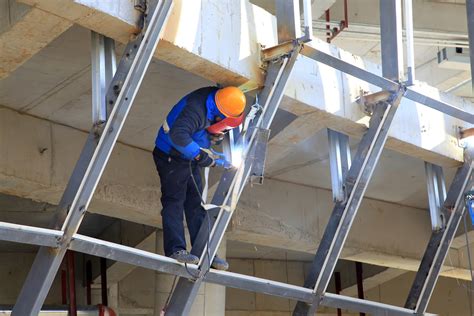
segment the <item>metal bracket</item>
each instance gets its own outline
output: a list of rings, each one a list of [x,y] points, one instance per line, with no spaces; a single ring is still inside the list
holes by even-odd
[[[378,102],[386,101],[391,97],[392,93],[389,91],[380,91],[375,93],[369,94],[366,91],[360,90],[360,94],[359,98],[355,101],[360,105],[363,106],[363,112],[370,116],[371,115],[373,114],[375,106]]]
[[[427,188],[431,221],[433,231],[438,231],[444,228],[446,224],[446,217],[445,210],[443,206],[446,198],[446,189],[445,180],[442,167],[432,164],[428,162],[425,162],[425,171],[427,184]]]
[[[351,155],[349,145],[349,137],[346,135],[328,128],[328,141],[329,149],[330,169],[333,200],[335,202],[342,202],[347,200],[347,193],[345,187],[345,181],[347,173],[351,165]]]
[[[253,148],[249,156],[251,166],[252,164],[252,169],[250,177],[250,183],[253,184],[263,185],[264,173],[267,150],[270,133],[270,129],[258,128],[257,130]]]

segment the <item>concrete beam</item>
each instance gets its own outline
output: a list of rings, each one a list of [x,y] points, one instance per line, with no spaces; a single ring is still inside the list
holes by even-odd
[[[2,193],[14,195],[57,205],[87,136],[85,132],[45,120],[22,114],[0,106],[0,146],[2,154],[0,160],[0,189]],[[97,189],[90,207],[88,211],[152,226],[160,226],[161,220],[159,213],[161,206],[159,199],[160,195],[158,175],[155,175],[155,168],[150,152],[118,143],[114,150]]]
[[[6,77],[12,72],[28,60],[44,47],[69,28],[74,23],[59,16],[52,15],[44,11],[21,4],[11,0],[0,0],[0,80]]]
[[[2,153],[0,157],[0,192],[54,204],[58,202],[86,136],[85,132],[45,120],[22,114],[6,108],[0,108],[0,146]],[[332,206],[331,191],[266,179],[265,185],[246,189],[239,204],[228,235],[228,239],[313,253],[320,239]],[[431,230],[428,211],[369,199],[365,199],[348,241],[342,258],[383,266],[415,271],[430,235]],[[157,227],[161,227],[159,182],[150,152],[119,143],[115,149],[89,209],[91,212]],[[461,254],[462,249],[452,251],[453,261],[451,275],[466,278],[467,266]],[[133,240],[128,236],[129,243],[137,244],[139,240]],[[118,269],[117,276],[128,272]]]
[[[210,80],[226,84],[240,84],[249,80],[258,84],[262,82],[263,74],[259,66],[259,44],[270,46],[276,44],[276,29],[275,18],[263,9],[246,1],[184,1],[177,1],[156,54],[158,58]],[[374,92],[376,88],[302,56],[297,63],[290,83],[286,91],[287,101],[281,107],[298,115],[314,112],[313,118],[318,119],[318,112],[324,119],[327,126],[355,137],[360,137],[365,130],[366,116],[354,102],[362,90]],[[457,165],[462,159],[462,151],[456,144],[456,126],[464,126],[462,122],[410,101],[404,101],[391,130],[387,147],[437,164],[449,166]],[[21,0],[56,16],[60,16],[113,38],[123,43],[134,30],[136,14],[130,1],[122,0],[116,5],[109,6],[95,0]],[[313,45],[338,57],[376,73],[380,73],[380,67],[320,41],[315,41]],[[468,102],[442,95],[436,89],[424,86],[421,89],[440,99],[447,100],[467,110],[474,110],[474,106]]]
[[[372,289],[378,286],[396,278],[408,272],[407,271],[396,269],[391,268],[387,268],[387,269],[379,273],[369,277],[363,279],[363,284],[364,292]],[[358,294],[357,284],[356,284],[349,287],[345,288],[341,291],[341,294],[344,295],[356,297]]]

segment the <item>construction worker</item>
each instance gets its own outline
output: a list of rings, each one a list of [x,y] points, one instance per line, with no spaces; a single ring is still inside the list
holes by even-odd
[[[186,245],[183,222],[183,210],[185,215],[192,245],[195,240],[200,228],[207,216],[203,207],[201,194],[202,190],[201,167],[217,167],[231,168],[230,162],[226,161],[223,155],[211,150],[211,145],[222,140],[225,132],[241,124],[246,102],[245,96],[241,90],[236,87],[226,87],[220,89],[216,87],[205,87],[194,91],[185,96],[171,109],[157,135],[153,155],[161,182],[161,189],[162,215],[165,255],[183,263],[195,264],[199,263],[199,258],[186,250]],[[227,270],[229,265],[225,260],[216,256],[211,265],[214,269]]]

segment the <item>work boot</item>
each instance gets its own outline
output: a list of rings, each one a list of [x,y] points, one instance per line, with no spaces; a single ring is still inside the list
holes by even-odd
[[[211,267],[215,269],[224,271],[228,270],[229,266],[228,262],[227,261],[223,259],[218,257],[219,256],[215,256],[213,261]]]
[[[192,264],[198,264],[199,260],[199,258],[185,250],[179,250],[172,254],[170,257],[176,260],[181,263]]]

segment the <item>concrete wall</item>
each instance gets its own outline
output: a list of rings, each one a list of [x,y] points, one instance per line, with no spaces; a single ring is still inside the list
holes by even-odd
[[[469,282],[465,281],[441,277],[436,286],[428,308],[428,312],[434,313],[445,316],[463,316],[472,315],[470,311],[469,302],[470,298],[468,292]],[[410,272],[383,284],[365,293],[366,299],[373,300],[385,303],[403,306],[406,299],[415,274]]]
[[[226,315],[234,316],[235,315],[264,315],[268,312],[272,312],[272,315],[290,315],[295,305],[294,301],[236,289],[228,288],[226,292]],[[305,275],[305,263],[296,261],[263,260],[241,259],[229,259],[230,269],[233,272],[270,279],[277,281],[299,285],[303,284]]]
[[[290,300],[228,288],[226,292],[226,316],[290,316],[296,302]],[[273,260],[239,259],[229,259],[231,271],[297,285],[301,285],[309,267],[309,262]],[[441,277],[438,282],[429,306],[428,311],[434,313],[445,316],[465,316],[470,315],[467,289],[470,284],[465,281]],[[397,277],[389,281],[365,291],[365,299],[399,306],[403,306],[407,296],[415,274],[410,272]],[[343,285],[348,282],[355,277],[355,273],[343,268],[341,275]],[[326,308],[321,310],[321,315],[337,315],[335,310]],[[327,292],[334,292],[333,279]],[[347,311],[343,311],[343,315],[360,315]],[[367,269],[377,267],[368,267],[364,265],[364,277]]]

